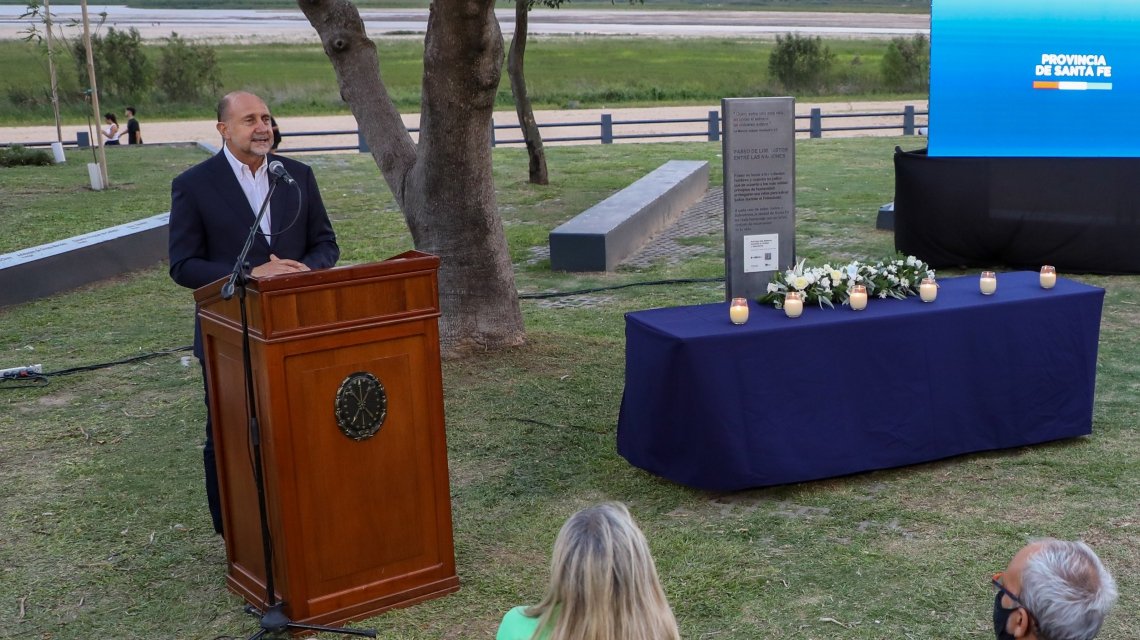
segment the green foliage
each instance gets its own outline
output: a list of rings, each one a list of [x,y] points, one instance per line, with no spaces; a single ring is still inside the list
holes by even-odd
[[[889,88],[897,90],[927,90],[929,86],[930,53],[929,42],[925,35],[917,34],[910,38],[896,37],[889,43],[880,65],[884,83]]]
[[[95,72],[100,94],[128,100],[137,100],[146,94],[152,84],[153,68],[144,52],[141,37],[137,29],[132,28],[127,31],[119,31],[111,27],[106,36],[92,35],[91,42]],[[80,78],[87,79],[87,63],[86,50],[81,39],[72,43],[72,53]]]
[[[836,58],[828,45],[819,37],[803,36],[792,33],[785,36],[777,36],[776,46],[769,58],[768,68],[770,76],[775,77],[785,89],[819,93],[823,91],[825,79]]]
[[[13,145],[9,147],[0,147],[0,167],[49,165],[53,164],[53,160],[50,154],[43,150],[39,149],[30,149],[20,145]]]
[[[161,51],[158,69],[158,87],[170,101],[185,102],[196,100],[204,96],[215,96],[221,85],[219,70],[214,50],[206,45],[187,42],[176,33],[172,33]]]

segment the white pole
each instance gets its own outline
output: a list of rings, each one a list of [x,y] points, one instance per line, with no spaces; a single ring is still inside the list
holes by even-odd
[[[86,0],[81,0],[81,6],[84,31],[84,41],[86,52],[88,76],[97,131],[99,172],[102,182],[102,188],[109,186],[107,171],[104,139],[102,132],[102,127],[98,125],[102,120],[100,109],[90,34],[88,13]]]

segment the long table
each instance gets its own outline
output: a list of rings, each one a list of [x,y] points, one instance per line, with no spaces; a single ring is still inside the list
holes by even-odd
[[[747,324],[731,325],[727,303],[637,311],[626,315],[626,373],[617,434],[618,450],[631,464],[688,487],[720,491],[798,482],[930,461],[967,453],[1020,446],[1090,434],[1103,290],[1059,277],[1055,289],[1040,289],[1036,272],[999,273],[996,295],[982,296],[976,276],[941,280],[937,301],[872,299],[866,310],[806,308],[801,318],[788,319],[782,311],[752,303]]]

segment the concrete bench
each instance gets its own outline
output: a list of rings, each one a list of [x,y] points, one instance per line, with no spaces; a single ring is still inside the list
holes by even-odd
[[[0,307],[22,303],[116,276],[132,270],[148,268],[167,258],[168,212],[152,217],[55,242],[10,253],[0,255]]]
[[[620,262],[640,248],[648,239],[675,221],[681,213],[700,199],[708,188],[709,167],[707,162],[672,160],[620,191],[556,228],[549,236],[552,269],[563,271],[609,271],[615,269]]]

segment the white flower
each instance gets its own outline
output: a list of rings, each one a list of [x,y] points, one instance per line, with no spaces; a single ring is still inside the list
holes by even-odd
[[[838,283],[842,280],[843,275],[841,271],[834,269],[829,269],[830,278],[833,282]]]
[[[820,286],[826,289],[830,289],[831,285],[830,278],[825,277],[819,280]]]
[[[767,286],[767,293],[775,293],[779,291],[779,286],[771,281]]]
[[[906,264],[909,266],[916,266],[917,261],[915,257],[913,256],[908,256],[906,259]]]
[[[886,299],[888,295],[886,290],[879,292],[878,297],[881,299]]]
[[[798,275],[800,276],[796,276],[790,281],[795,289],[802,291],[806,289],[810,283],[809,282],[806,276]]]

